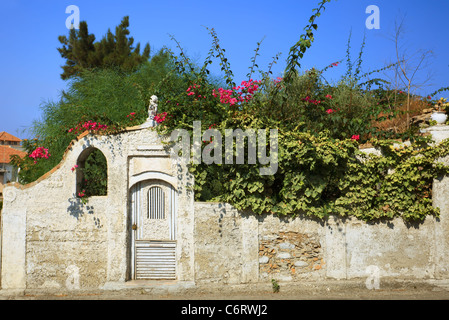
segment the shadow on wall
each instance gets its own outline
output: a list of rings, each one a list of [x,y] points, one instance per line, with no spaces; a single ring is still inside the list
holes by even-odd
[[[87,211],[87,214],[93,214],[94,212],[94,208],[92,205],[88,206],[83,203],[82,199],[78,198],[74,193],[73,198],[68,198],[69,205],[67,209],[67,212],[78,220],[80,220],[78,219],[85,214],[84,206]]]

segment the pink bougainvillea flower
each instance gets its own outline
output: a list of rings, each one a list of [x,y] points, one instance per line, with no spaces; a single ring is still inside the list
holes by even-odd
[[[283,79],[282,77],[278,77],[272,81],[276,84],[280,83]]]
[[[321,103],[321,101],[320,100],[316,100],[312,99],[308,96],[307,97],[302,99],[302,100],[307,102],[310,103],[317,105]]]
[[[358,135],[354,135],[350,138],[353,140],[358,141],[360,138],[360,136]]]
[[[164,113],[159,114],[154,117],[154,119],[157,123],[161,123],[165,121],[166,120],[167,112],[162,112]]]
[[[243,102],[248,102],[252,99],[254,94],[258,89],[261,81],[258,81],[251,79],[248,81],[242,81],[240,86],[235,86],[230,89],[219,88],[218,90],[212,89],[212,97],[219,97],[221,103],[232,105]]]
[[[336,111],[332,110],[334,109],[329,109],[325,111],[329,114],[330,114]]]
[[[332,100],[333,99],[332,95],[328,94],[325,96],[325,97]]]
[[[71,170],[73,173],[76,169],[77,167],[78,169],[78,165],[76,165],[72,167]]]
[[[132,112],[125,117],[127,117],[131,119],[132,120],[133,120],[136,113],[134,112]]]
[[[99,123],[88,120],[90,121],[88,121],[84,123],[80,123],[74,128],[69,129],[68,131],[69,133],[74,132],[75,134],[86,130],[93,131],[106,130],[108,126],[107,125],[103,125]]]
[[[47,148],[39,147],[38,146],[29,156],[29,157],[34,159],[34,163],[36,164],[37,163],[36,159],[41,158],[47,159],[51,156],[49,153]]]

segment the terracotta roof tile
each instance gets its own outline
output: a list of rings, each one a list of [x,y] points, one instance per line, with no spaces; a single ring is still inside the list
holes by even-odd
[[[18,142],[22,141],[22,140],[4,131],[0,132],[0,141],[14,141]]]
[[[27,156],[26,155],[27,153],[26,152],[15,149],[10,146],[6,146],[0,145],[0,163],[9,163],[10,161],[10,156],[13,155],[18,155],[21,157]]]

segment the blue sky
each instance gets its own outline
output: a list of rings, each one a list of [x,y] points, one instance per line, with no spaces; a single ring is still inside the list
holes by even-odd
[[[130,15],[130,33],[142,46],[148,41],[154,52],[166,45],[177,53],[175,45],[169,35],[173,35],[181,44],[188,54],[202,63],[210,48],[211,39],[205,27],[215,28],[232,68],[237,83],[245,79],[258,41],[263,40],[257,63],[264,71],[276,54],[281,53],[280,60],[273,70],[279,76],[284,68],[289,49],[299,38],[312,12],[320,0],[270,1],[210,1],[197,0],[183,1],[146,1],[130,0],[126,1],[104,0],[87,1],[83,0],[2,0],[0,6],[0,131],[6,131],[21,138],[31,137],[26,131],[41,114],[40,104],[49,100],[57,100],[61,91],[66,88],[66,82],[60,79],[61,67],[64,63],[56,48],[60,46],[57,36],[69,34],[65,24],[67,18],[66,7],[70,5],[78,5],[81,20],[87,21],[90,32],[100,39],[109,28],[114,29],[125,15]],[[449,86],[449,56],[448,25],[449,0],[334,0],[327,4],[326,10],[317,21],[318,30],[315,34],[315,41],[302,62],[304,70],[313,67],[322,68],[333,62],[345,59],[348,37],[352,30],[351,53],[353,58],[357,58],[364,35],[366,39],[363,61],[363,71],[376,70],[395,60],[394,42],[389,39],[395,32],[395,22],[404,19],[405,32],[402,44],[409,54],[423,50],[432,50],[433,55],[426,70],[417,75],[416,82],[420,82],[431,71],[432,76],[427,86],[417,93],[425,95],[440,88]],[[366,29],[365,21],[370,16],[365,12],[368,5],[377,5],[380,11],[380,29]],[[346,71],[344,63],[326,74],[326,79],[335,81]],[[442,96],[448,96],[447,90]]]

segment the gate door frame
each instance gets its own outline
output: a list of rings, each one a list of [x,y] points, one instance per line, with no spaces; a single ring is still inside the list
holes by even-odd
[[[141,180],[133,184],[129,190],[130,195],[129,200],[129,204],[131,221],[130,229],[131,235],[130,247],[131,251],[130,262],[131,280],[173,280],[177,279],[177,242],[176,238],[177,202],[177,193],[175,187],[168,181],[160,179],[153,178]],[[143,218],[154,218],[156,220],[163,218],[167,219],[169,226],[168,235],[162,239],[148,237],[146,238],[142,231],[143,223]],[[162,192],[162,194],[153,192],[144,192],[143,187],[144,184],[155,184],[148,189],[149,190],[164,184],[166,192]],[[167,215],[165,218],[160,212],[154,212],[159,208],[164,208]],[[155,195],[162,197],[158,199],[149,199]],[[148,204],[145,208],[142,204],[146,199]],[[150,217],[150,211],[150,207],[154,216]],[[166,200],[161,203],[161,199]],[[147,213],[147,217],[143,216]]]

